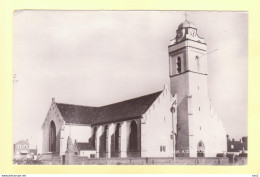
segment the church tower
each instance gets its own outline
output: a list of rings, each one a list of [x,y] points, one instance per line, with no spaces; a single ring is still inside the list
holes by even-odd
[[[213,109],[210,104],[208,97],[207,78],[207,47],[204,39],[198,36],[197,29],[194,24],[187,20],[186,20],[178,26],[175,39],[171,40],[168,47],[169,51],[169,65],[170,86],[172,95],[177,94],[178,105],[177,110],[177,126],[176,149],[176,156],[194,157],[201,156],[215,156],[215,154],[225,151],[225,146],[214,149],[214,147],[217,143],[213,139],[218,137],[222,144],[224,143],[222,135],[225,139],[225,132],[224,128],[218,128],[222,125],[216,117]],[[218,135],[209,128],[214,127],[223,132]]]

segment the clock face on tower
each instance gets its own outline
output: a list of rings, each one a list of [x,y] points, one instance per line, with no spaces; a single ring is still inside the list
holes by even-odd
[[[191,29],[189,32],[190,35],[194,37],[196,36],[196,30],[195,29]]]
[[[177,34],[177,35],[180,39],[183,35],[182,31],[179,31]]]

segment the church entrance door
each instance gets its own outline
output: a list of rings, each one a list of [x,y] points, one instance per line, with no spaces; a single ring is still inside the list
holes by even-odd
[[[203,142],[201,141],[200,141],[197,146],[197,157],[205,157],[205,147]]]

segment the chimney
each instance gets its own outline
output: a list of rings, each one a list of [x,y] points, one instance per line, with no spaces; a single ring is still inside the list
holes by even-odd
[[[226,135],[227,139],[228,141],[229,139],[229,135]]]
[[[55,98],[52,98],[52,102],[55,102]]]

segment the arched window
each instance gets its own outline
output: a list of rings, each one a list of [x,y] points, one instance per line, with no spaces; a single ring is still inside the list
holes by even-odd
[[[52,152],[56,152],[56,127],[54,122],[52,120],[50,124],[49,135],[49,151]]]
[[[205,147],[203,142],[201,141],[200,140],[197,146],[197,157],[205,157]]]
[[[92,143],[94,144],[92,144],[95,149],[96,149],[97,143],[97,127],[94,127],[93,132],[92,139]]]
[[[105,140],[104,145],[104,149],[107,154],[108,150],[108,125],[106,125],[104,129],[104,136]]]
[[[132,121],[130,126],[130,130],[129,143],[129,151],[137,151],[137,138],[138,140],[137,133],[137,125],[135,121]]]
[[[115,135],[115,152],[120,152],[121,150],[121,126],[119,122],[116,126]]]
[[[181,73],[181,58],[182,57],[178,56],[176,62],[176,66],[177,74]]]

